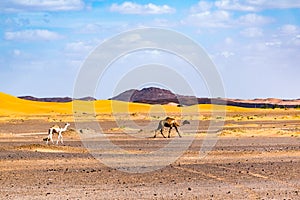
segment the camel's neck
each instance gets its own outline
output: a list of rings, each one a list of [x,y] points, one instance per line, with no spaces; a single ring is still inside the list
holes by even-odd
[[[61,130],[65,131],[68,129],[66,128],[70,125],[65,125],[65,127]]]

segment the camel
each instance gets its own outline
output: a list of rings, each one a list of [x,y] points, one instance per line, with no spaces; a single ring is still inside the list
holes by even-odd
[[[68,126],[70,126],[69,122],[68,124],[67,122],[64,127],[65,128],[60,127],[57,125],[55,125],[49,128],[48,133],[48,137],[43,140],[47,142],[46,143],[47,145],[50,139],[53,145],[53,142],[54,144],[53,139],[52,137],[54,133],[58,133],[58,138],[56,144],[58,144],[60,140],[61,144],[63,144],[63,140],[62,133],[63,132],[67,130]]]
[[[168,139],[169,137],[170,139],[170,134],[173,127],[175,128],[176,132],[177,132],[179,137],[182,137],[179,132],[178,130],[179,124],[175,119],[170,117],[166,117],[165,119],[160,121],[156,130],[155,129],[155,133],[154,138],[156,138],[157,131],[161,130],[160,131],[160,132],[164,138],[166,138],[164,134],[163,133],[164,127],[169,127]],[[186,120],[184,120],[182,124],[182,125],[189,124],[190,124],[190,122]]]

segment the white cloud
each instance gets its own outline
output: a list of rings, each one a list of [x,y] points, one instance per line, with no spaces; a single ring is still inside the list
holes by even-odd
[[[127,43],[131,43],[137,41],[137,40],[141,40],[141,36],[138,34],[129,34],[131,35],[127,35],[127,36],[122,38],[121,41],[127,44]]]
[[[154,19],[150,24],[149,22],[150,26],[157,27],[175,27],[177,24],[177,22],[172,21],[165,19],[155,18],[157,19]]]
[[[282,44],[282,42],[277,40],[278,41],[275,40],[273,41],[265,42],[266,47],[267,46],[274,47],[280,47]]]
[[[90,40],[86,41],[82,40],[84,41],[79,41],[71,42],[66,44],[64,50],[65,61],[67,62],[69,66],[76,67],[81,66],[84,60],[89,54],[100,42],[101,41],[95,40]]]
[[[21,51],[18,49],[14,49],[13,51],[13,55],[16,56],[20,56],[21,55]]]
[[[283,25],[280,29],[281,33],[284,34],[289,35],[293,35],[299,33],[299,27],[295,25],[290,24],[287,24]]]
[[[216,11],[212,12],[208,11],[204,11],[206,12],[203,12],[191,14],[184,20],[182,21],[184,25],[185,24],[202,27],[212,27],[210,28],[228,27],[231,20],[231,16],[229,12],[225,11]]]
[[[83,0],[8,0],[6,1],[1,1],[0,6],[0,10],[7,11],[15,12],[20,11],[64,11],[75,10],[79,10],[84,8],[84,4]]]
[[[257,9],[256,6],[254,6],[250,4],[248,4],[242,1],[232,0],[220,0],[215,2],[215,6],[219,8],[220,9],[227,10],[231,10],[248,11],[255,11]]]
[[[103,31],[104,28],[100,25],[99,24],[95,24],[89,23],[91,24],[86,24],[78,31],[81,33],[90,34],[101,33],[99,32]]]
[[[224,6],[230,3],[230,0],[223,0],[215,3],[215,5],[211,5],[211,3],[202,1],[197,4],[198,5],[190,7],[190,14],[181,22],[184,24],[201,27],[218,28],[224,28],[242,26],[248,26],[252,27],[261,26],[273,22],[272,18],[261,15],[254,13],[248,13],[238,17],[235,16],[236,13],[225,9],[219,9],[221,4]]]
[[[227,51],[223,51],[219,54],[225,58],[228,58],[235,55],[233,52]]]
[[[300,45],[300,35],[298,35],[292,39],[292,43],[297,46],[299,47]]]
[[[254,27],[249,27],[251,28],[247,28],[243,30],[239,33],[242,33],[240,34],[246,37],[252,38],[256,37],[260,37],[264,35],[263,32],[264,31],[260,28]]]
[[[80,41],[76,42],[74,42],[66,44],[66,48],[65,46],[66,51],[74,53],[75,52],[83,53],[87,53],[93,49],[94,47],[94,46],[86,42]]]
[[[124,14],[161,14],[174,13],[175,11],[175,9],[167,5],[161,5],[163,6],[152,4],[154,3],[145,4],[143,5],[131,2],[125,2],[121,4],[120,5],[115,3],[111,5],[110,10],[110,11],[114,12],[118,12]]]
[[[258,26],[266,24],[272,22],[272,19],[269,18],[264,16],[259,15],[252,13],[248,14],[242,16],[237,20],[240,24],[248,26],[250,25],[251,26],[253,25]]]
[[[215,2],[215,6],[219,8],[220,9],[227,10],[246,11],[259,11],[269,9],[283,9],[296,8],[300,8],[300,2],[296,0],[278,0],[274,1],[268,0],[220,0]]]
[[[190,11],[191,13],[202,12],[208,11],[213,7],[213,3],[211,2],[203,1],[199,1],[197,5],[191,7]]]
[[[296,8],[300,8],[300,1],[296,0],[278,0],[274,1],[266,0],[247,0],[247,2],[257,7],[258,10],[269,9],[283,9]]]
[[[227,37],[227,39],[226,37],[224,41],[226,45],[230,45],[233,44],[234,41],[233,40],[231,37]]]
[[[27,30],[12,32],[5,32],[5,34],[4,36],[6,40],[14,40],[27,41],[31,41],[54,40],[61,39],[62,37],[62,36],[55,32],[54,32],[47,30],[41,29],[38,29],[34,30]]]

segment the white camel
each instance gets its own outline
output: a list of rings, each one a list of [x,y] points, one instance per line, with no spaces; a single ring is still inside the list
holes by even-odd
[[[60,141],[62,145],[63,143],[63,139],[62,132],[66,131],[69,125],[70,127],[70,124],[68,123],[66,123],[64,127],[65,128],[60,127],[57,125],[55,125],[49,128],[48,133],[48,137],[43,140],[46,140],[46,143],[47,145],[50,139],[53,145],[53,138],[52,138],[54,133],[57,133],[58,134],[58,138],[56,144],[60,143],[58,142]]]

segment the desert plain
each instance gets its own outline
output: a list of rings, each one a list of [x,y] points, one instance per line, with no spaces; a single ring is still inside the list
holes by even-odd
[[[74,102],[64,103],[51,103],[27,101],[0,92],[0,199],[300,199],[300,109],[265,109],[243,108],[226,106],[200,105],[192,107],[180,108],[169,105],[162,106],[109,101],[77,102],[78,107],[74,111]],[[119,152],[97,152],[100,157],[95,157],[92,151],[85,146],[82,134],[98,135],[90,123],[91,120],[101,126],[102,136],[95,139],[100,145],[105,139],[122,149],[128,154],[133,156],[153,152],[175,141],[180,145],[186,141],[191,141],[190,145],[173,162],[145,172],[122,170],[122,157],[115,155]],[[171,138],[163,138],[160,134],[153,139],[154,132],[149,128],[149,124],[156,124],[167,115],[175,117],[178,121],[189,120],[190,124],[180,127],[182,138],[177,137],[176,131],[172,131]],[[63,133],[64,144],[46,144],[43,140],[47,135],[49,127],[55,124],[62,126],[67,122],[71,124],[67,131]],[[170,152],[163,152],[160,158],[150,156],[148,161],[157,164],[159,159],[167,159]],[[117,159],[114,163],[120,163],[119,168],[101,161],[101,156],[106,159]],[[198,152],[207,144],[211,145],[202,157]],[[220,127],[209,128],[212,121],[222,122]],[[134,169],[136,162],[127,163],[128,169]],[[85,112],[92,104],[94,115],[90,116],[89,111]],[[131,128],[132,123],[140,128]],[[225,115],[217,113],[225,110]],[[217,114],[213,115],[212,111],[216,110]],[[55,134],[54,141],[58,138]]]

